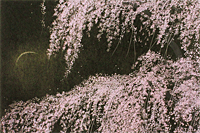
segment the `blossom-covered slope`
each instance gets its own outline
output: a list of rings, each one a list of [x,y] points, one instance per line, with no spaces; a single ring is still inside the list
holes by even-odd
[[[200,85],[199,81],[200,77],[199,70],[199,64],[188,58],[186,59],[180,59],[176,62],[163,59],[160,55],[150,51],[147,54],[142,56],[138,59],[141,65],[139,70],[127,75],[123,75],[103,76],[100,74],[93,76],[86,80],[69,92],[63,92],[62,94],[52,95],[48,95],[41,99],[34,98],[25,102],[16,102],[12,104],[6,114],[1,118],[1,128],[2,132],[55,132],[78,132],[85,131],[92,132],[96,131],[105,132],[157,132],[161,131],[166,132],[200,131],[199,121],[200,119]]]

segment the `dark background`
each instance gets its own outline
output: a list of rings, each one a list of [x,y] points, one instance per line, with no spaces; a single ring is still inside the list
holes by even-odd
[[[37,1],[1,1],[1,112],[14,100],[20,99],[20,89],[16,90],[17,88],[21,88],[22,84],[17,77],[16,73],[14,71],[15,67],[15,63],[16,57],[20,55],[20,52],[30,51],[34,48],[38,48],[44,51],[48,48],[49,35],[49,31],[47,27],[50,26],[53,20],[53,9],[56,4],[56,1],[45,1],[46,8],[45,21],[46,27],[42,27],[41,20],[42,20],[42,16],[40,4],[41,4],[42,0]]]

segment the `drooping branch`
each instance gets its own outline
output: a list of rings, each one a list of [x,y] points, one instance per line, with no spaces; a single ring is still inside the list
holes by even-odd
[[[55,9],[55,14],[53,15],[58,18],[53,22],[53,26],[51,30],[50,45],[48,52],[49,56],[62,49],[68,48],[65,57],[68,68],[66,75],[69,73],[80,51],[80,47],[82,47],[81,40],[83,36],[82,34],[87,26],[88,35],[94,24],[98,24],[99,32],[96,38],[100,39],[105,32],[108,44],[108,52],[111,47],[114,40],[118,40],[120,45],[121,38],[123,38],[127,30],[135,30],[132,32],[140,31],[134,23],[137,15],[144,16],[141,18],[142,24],[152,29],[154,33],[156,29],[159,29],[159,34],[157,35],[156,42],[157,44],[161,44],[162,48],[166,43],[165,36],[166,32],[171,32],[175,35],[179,35],[179,38],[182,42],[182,47],[186,52],[192,41],[191,38],[194,40],[194,46],[199,46],[198,42],[199,38],[199,30],[200,20],[196,19],[199,15],[200,8],[198,6],[199,2],[197,0],[189,1],[191,0],[184,1],[178,0],[172,1],[168,0],[150,1],[143,2],[137,1],[111,0],[107,1],[102,0],[98,1],[90,0],[79,0],[75,1],[71,0],[65,1],[61,0]],[[60,40],[64,40],[64,44],[62,48],[60,45]],[[135,40],[133,35],[133,40],[139,41],[136,38]],[[120,19],[123,18],[123,21]]]

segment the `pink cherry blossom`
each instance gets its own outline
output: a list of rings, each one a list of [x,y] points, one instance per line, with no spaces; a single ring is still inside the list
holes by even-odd
[[[69,67],[66,71],[66,78],[73,66],[81,47],[82,32],[88,27],[88,35],[95,22],[99,24],[99,33],[96,38],[100,39],[103,33],[106,33],[108,44],[108,53],[114,39],[118,38],[119,42],[124,35],[129,25],[135,34],[138,28],[133,25],[135,19],[138,14],[142,14],[149,19],[142,23],[154,31],[159,27],[159,33],[157,39],[157,44],[162,43],[161,46],[167,45],[164,38],[172,33],[179,36],[182,48],[185,52],[186,58],[181,58],[175,61],[165,59],[160,55],[150,50],[139,57],[133,65],[133,69],[137,67],[140,68],[127,75],[120,75],[114,74],[110,76],[99,74],[90,77],[79,85],[75,86],[70,92],[65,92],[54,95],[47,95],[40,99],[34,98],[24,102],[22,101],[15,102],[5,111],[6,113],[1,119],[1,132],[51,132],[59,130],[59,132],[142,132],[200,132],[200,81],[200,46],[199,41],[200,21],[199,16],[200,8],[200,4],[198,0],[168,0],[146,1],[145,2],[137,1],[139,7],[134,11],[133,6],[135,1],[129,0],[66,0],[60,0],[55,9],[55,15],[58,18],[53,22],[53,26],[51,30],[50,43],[48,51],[49,56],[53,55],[61,49],[66,50],[65,57],[66,63]],[[120,13],[125,17],[124,21],[119,27],[120,21]],[[147,9],[151,12],[150,16],[144,14]],[[60,40],[64,40],[64,46],[61,47]],[[134,35],[133,41],[139,41]],[[58,129],[55,128],[58,124]]]

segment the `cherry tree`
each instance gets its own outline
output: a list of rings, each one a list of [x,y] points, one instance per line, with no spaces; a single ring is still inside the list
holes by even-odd
[[[134,21],[140,13],[142,22],[149,34],[156,38],[154,43],[150,39],[150,44],[146,44],[150,49],[155,45],[160,45],[160,47],[168,47],[175,36],[180,39],[182,48],[185,52],[185,58],[181,58],[176,61],[169,60],[150,50],[139,57],[132,66],[137,69],[128,75],[122,75],[102,76],[100,73],[95,76],[91,76],[80,84],[76,86],[69,92],[58,93],[55,95],[48,95],[40,99],[37,98],[31,99],[25,102],[21,101],[11,104],[5,115],[1,118],[1,132],[84,132],[88,131],[95,132],[200,132],[199,119],[200,121],[200,104],[199,100],[200,96],[200,85],[199,81],[200,77],[199,63],[200,61],[199,42],[199,28],[200,24],[199,15],[199,2],[196,0],[167,0],[147,1],[143,2],[139,1],[105,0],[66,0],[68,1],[60,0],[55,10],[55,15],[57,18],[53,23],[51,31],[50,46],[48,50],[48,56],[56,55],[60,51],[66,51],[65,56],[67,67],[66,76],[69,74],[78,55],[82,46],[81,41],[84,29],[90,37],[90,31],[96,23],[99,29],[97,37],[100,40],[105,33],[108,44],[107,52],[110,52],[114,42],[117,40],[117,45],[124,45],[120,42],[128,31],[131,35],[129,39],[133,42],[138,42],[141,40],[137,36],[141,30]],[[157,31],[158,29],[158,35],[153,36]],[[134,43],[129,44],[134,46]]]
[[[181,40],[181,47],[185,52],[186,56],[192,56],[199,59],[199,31],[200,27],[199,10],[199,0],[176,0],[172,1],[170,0],[148,1],[144,2],[136,1],[112,0],[102,0],[98,1],[94,0],[67,0],[69,1],[60,0],[59,3],[55,9],[55,14],[53,15],[58,18],[53,22],[53,26],[51,30],[50,43],[48,51],[48,55],[50,56],[57,53],[60,50],[66,50],[65,54],[65,58],[67,66],[66,76],[68,75],[80,51],[81,46],[82,48],[81,40],[83,36],[83,30],[87,30],[88,34],[90,34],[89,30],[90,31],[94,25],[94,24],[98,24],[99,31],[96,37],[100,40],[102,35],[105,33],[107,38],[108,46],[107,52],[109,52],[113,42],[117,39],[118,43],[117,45],[124,45],[120,43],[126,32],[130,32],[130,42],[141,42],[137,35],[142,29],[136,25],[135,26],[135,21],[138,14],[142,15],[141,19],[148,33],[148,36],[153,35],[153,38],[157,28],[160,31],[156,37],[156,41],[148,44],[150,49],[153,45],[160,44],[162,48],[164,46],[168,47],[174,36],[178,35],[178,39]],[[136,50],[133,51],[136,53]]]

